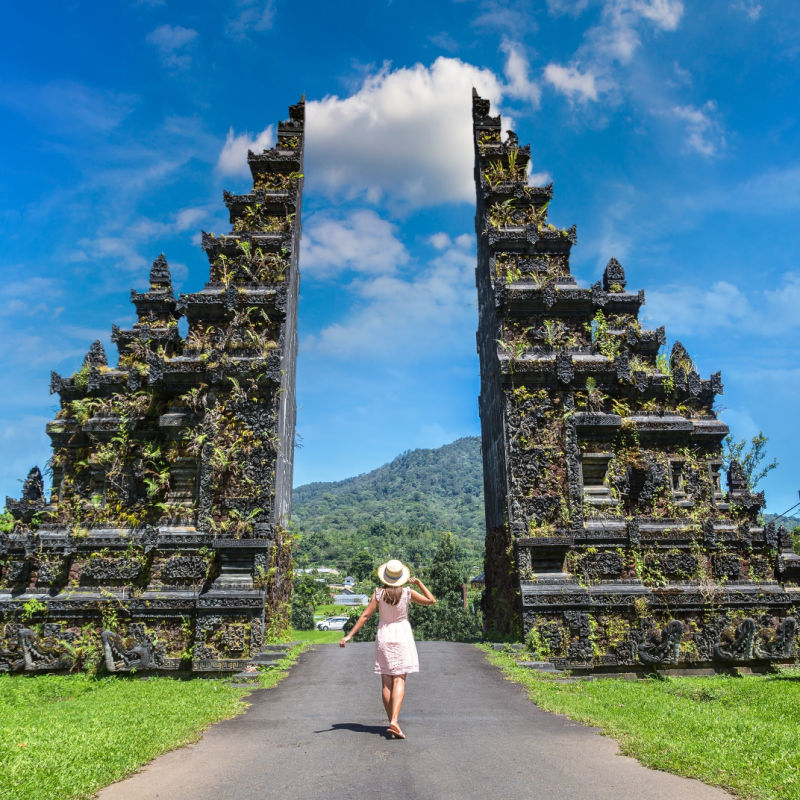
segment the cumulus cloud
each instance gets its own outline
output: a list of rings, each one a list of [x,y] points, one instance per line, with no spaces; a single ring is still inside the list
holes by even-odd
[[[146,35],[145,41],[157,49],[164,65],[174,69],[183,69],[189,66],[192,57],[184,51],[198,36],[198,31],[178,25],[174,26],[167,24],[162,24]]]
[[[359,209],[341,218],[328,213],[320,213],[313,215],[304,223],[301,262],[304,273],[325,277],[334,276],[346,270],[352,270],[365,274],[390,274],[396,271],[397,267],[407,262],[409,258],[405,245],[397,238],[394,225],[380,218],[373,210]]]
[[[356,307],[347,319],[325,327],[319,333],[304,340],[302,350],[334,358],[373,358],[418,361],[462,349],[469,338],[464,336],[464,330],[474,328],[475,317],[474,265],[475,261],[473,236],[465,235],[446,241],[437,234],[434,238],[445,248],[422,270],[413,276],[385,274],[374,278],[355,281],[352,286],[356,300]]]
[[[712,335],[724,331],[730,335],[743,334],[747,335],[772,336],[788,333],[800,327],[800,317],[795,313],[800,304],[800,273],[787,273],[783,278],[783,284],[777,288],[755,292],[745,292],[729,281],[718,281],[706,289],[680,284],[649,291],[647,295],[646,319],[658,324],[666,323],[671,333],[675,335],[696,334]]]
[[[591,71],[582,72],[574,67],[566,67],[552,63],[546,66],[544,73],[544,79],[558,91],[564,94],[572,100],[576,99],[583,102],[598,99],[598,91],[595,77]]]
[[[673,107],[673,114],[686,125],[686,146],[706,157],[716,156],[725,146],[725,138],[722,126],[718,119],[717,107],[715,101],[708,101],[699,108],[690,105]]]
[[[232,126],[229,130],[226,139],[217,161],[217,169],[224,175],[231,175],[246,176],[250,174],[247,162],[247,156],[248,150],[258,153],[273,146],[274,140],[274,127],[270,125],[258,134],[254,136],[247,132],[236,135]]]
[[[540,101],[541,91],[538,85],[529,79],[529,64],[520,46],[508,40],[504,40],[501,45],[501,50],[505,53],[506,57],[504,68],[504,74],[507,80],[506,93],[511,97],[529,102],[538,109]]]
[[[376,74],[367,77],[358,91],[348,97],[329,96],[307,104],[307,187],[344,199],[364,197],[371,203],[389,196],[392,202],[407,207],[421,207],[447,202],[470,202],[474,200],[472,173],[473,147],[471,137],[471,90],[473,86],[496,104],[502,100],[505,87],[491,71],[473,66],[458,59],[440,57],[429,68],[421,64],[392,71],[387,64]]]

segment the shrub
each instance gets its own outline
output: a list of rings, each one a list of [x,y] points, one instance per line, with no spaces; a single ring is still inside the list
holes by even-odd
[[[297,603],[292,603],[291,610],[291,626],[297,630],[314,630],[314,615],[313,606],[304,605]]]

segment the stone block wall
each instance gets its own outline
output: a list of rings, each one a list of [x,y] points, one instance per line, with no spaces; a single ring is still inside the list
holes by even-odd
[[[168,264],[163,254],[153,262],[148,291],[130,293],[138,318],[130,330],[112,329],[119,353],[117,366],[111,366],[99,341],[92,345],[80,369],[67,379],[53,373],[50,391],[59,394],[60,410],[46,428],[52,441],[52,492],[46,498],[41,473],[34,467],[25,483],[21,500],[6,500],[15,521],[11,534],[0,533],[0,671],[74,669],[101,657],[109,671],[189,668],[196,671],[238,670],[260,649],[265,639],[288,630],[288,602],[291,589],[290,542],[285,527],[290,515],[294,442],[300,223],[303,177],[304,101],[278,127],[276,147],[248,157],[254,186],[247,195],[224,194],[233,230],[225,235],[202,234],[210,265],[209,281],[201,291],[175,297]],[[182,338],[177,327],[181,317],[188,321],[188,335]]]
[[[487,526],[484,609],[488,633],[527,639],[539,656],[573,669],[757,663],[793,659],[797,650],[798,565],[785,530],[758,523],[765,497],[752,491],[736,461],[723,476],[721,444],[729,429],[715,416],[714,398],[723,391],[719,373],[702,380],[685,348],[676,342],[669,355],[663,352],[665,329],[646,330],[637,319],[645,293],[628,291],[625,270],[615,258],[609,261],[601,281],[588,288],[579,287],[570,272],[569,254],[577,239],[576,228],[558,228],[547,219],[554,188],[527,186],[526,173],[531,151],[510,130],[503,139],[500,117],[489,115],[489,102],[474,94],[473,111],[477,203],[480,402]]]

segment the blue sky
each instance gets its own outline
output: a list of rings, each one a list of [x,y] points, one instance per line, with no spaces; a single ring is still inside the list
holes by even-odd
[[[595,282],[612,255],[625,265],[630,288],[647,290],[644,318],[683,342],[705,376],[721,368],[725,385],[722,416],[740,438],[763,429],[781,466],[764,482],[770,511],[781,512],[797,500],[800,429],[794,416],[800,385],[800,225],[800,120],[800,6],[774,0],[545,0],[509,3],[498,0],[351,2],[115,0],[107,3],[51,2],[14,5],[5,11],[5,41],[0,56],[0,102],[3,179],[0,183],[2,390],[0,397],[0,495],[18,495],[20,477],[49,456],[44,426],[57,407],[48,393],[49,370],[71,375],[95,337],[108,343],[111,323],[128,326],[135,319],[127,290],[146,288],[148,264],[164,250],[180,290],[195,291],[208,277],[198,232],[229,230],[221,192],[247,190],[246,149],[271,145],[276,120],[305,92],[308,103],[298,378],[298,434],[295,482],[338,479],[369,470],[408,448],[436,446],[479,431],[470,91],[475,84],[533,151],[533,182],[555,180],[552,222],[579,227],[571,265],[579,282]]]

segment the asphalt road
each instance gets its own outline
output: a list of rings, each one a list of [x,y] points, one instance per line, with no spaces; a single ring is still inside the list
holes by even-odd
[[[276,689],[253,692],[250,707],[242,716],[214,725],[199,743],[161,756],[136,775],[101,791],[99,800],[261,800],[267,798],[317,800],[362,800],[406,798],[417,800],[534,800],[730,800],[729,794],[694,781],[647,769],[631,758],[620,756],[615,742],[592,729],[534,707],[520,687],[509,682],[470,644],[423,642],[418,644],[422,673],[408,677],[406,698],[400,721],[407,740],[385,738],[386,721],[379,695],[379,678],[372,674],[373,644],[355,643],[343,650],[335,645],[321,645],[303,654],[289,676]]]

